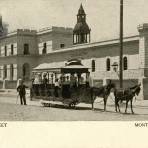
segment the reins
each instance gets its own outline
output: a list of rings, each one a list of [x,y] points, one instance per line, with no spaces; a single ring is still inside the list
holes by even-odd
[[[134,88],[135,89],[134,92],[130,89],[130,91],[132,91],[133,97],[135,96],[135,98],[137,97],[135,96],[136,90],[139,87],[137,86],[136,88]],[[123,96],[120,97],[122,99],[122,98],[125,98],[128,97],[129,95],[125,95],[123,94]],[[136,100],[136,99],[135,100]]]

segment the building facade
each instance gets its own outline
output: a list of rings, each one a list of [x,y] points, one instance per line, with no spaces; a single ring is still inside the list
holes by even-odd
[[[86,22],[86,15],[81,4],[77,17],[77,22],[74,29],[70,28],[56,27],[46,28],[38,31],[34,30],[26,30],[18,29],[15,31],[1,36],[0,41],[0,88],[4,88],[4,81],[5,83],[5,88],[15,88],[17,79],[22,78],[26,80],[26,81],[31,79],[31,72],[33,68],[43,63],[50,63],[55,62],[60,63],[74,58],[81,59],[84,65],[90,67],[90,71],[96,85],[100,85],[105,84],[110,79],[119,85],[119,66],[118,66],[116,71],[114,69],[112,65],[115,64],[119,65],[119,44],[119,39],[115,39],[98,42],[90,42],[90,33],[91,31],[89,27]],[[142,83],[142,90],[139,98],[148,99],[148,92],[146,91],[148,88],[148,24],[143,24],[138,26],[138,35],[124,38],[123,51],[123,87],[132,86],[138,83]]]

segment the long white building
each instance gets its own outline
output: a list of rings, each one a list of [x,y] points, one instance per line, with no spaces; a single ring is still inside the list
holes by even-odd
[[[24,78],[26,81],[31,79],[31,73],[32,69],[40,64],[45,63],[60,62],[64,62],[70,59],[76,58],[81,59],[83,64],[90,67],[90,71],[92,76],[94,80],[94,85],[101,85],[106,83],[108,79],[113,80],[118,86],[119,82],[119,66],[118,67],[117,72],[115,72],[112,66],[115,62],[119,65],[119,39],[115,39],[97,42],[91,42],[91,30],[88,25],[86,21],[86,15],[82,6],[82,4],[78,11],[77,18],[77,22],[74,28],[52,27],[43,29],[38,31],[25,29],[26,30],[18,29],[13,32],[8,33],[1,36],[0,41],[0,88],[2,88],[5,79],[5,88],[16,88],[16,82],[18,78]],[[136,85],[134,84],[141,82],[142,86],[142,90],[140,96],[144,99],[148,99],[148,34],[148,24],[142,24],[137,27],[137,36],[132,36],[124,38],[123,57],[123,69],[124,87]],[[2,17],[1,20],[2,23]]]

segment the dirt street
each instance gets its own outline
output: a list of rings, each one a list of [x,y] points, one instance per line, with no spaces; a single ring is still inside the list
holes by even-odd
[[[100,103],[101,98],[98,98],[95,104],[95,109],[93,112],[91,109],[91,105],[89,104],[79,104],[76,109],[69,109],[62,106],[58,107],[42,107],[39,101],[29,101],[29,97],[27,100],[27,106],[22,106],[19,104],[19,100],[18,100],[16,105],[16,97],[11,97],[1,96],[0,99],[0,120],[17,121],[123,121],[144,120],[148,120],[148,101],[139,101],[133,102],[135,114],[133,116],[132,114],[124,114],[124,109],[125,105],[123,103],[121,109],[122,113],[117,113],[115,112],[114,103],[112,100],[108,100],[107,110],[105,113],[103,110],[103,102]],[[130,109],[129,107],[128,112],[130,113]]]

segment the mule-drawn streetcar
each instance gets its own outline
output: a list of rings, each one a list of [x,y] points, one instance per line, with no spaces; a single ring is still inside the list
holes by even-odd
[[[88,103],[92,103],[91,100],[90,94],[89,79],[89,68],[84,66],[81,62],[80,60],[75,59],[67,61],[68,62],[63,65],[63,63],[56,63],[42,64],[35,68],[34,67],[33,74],[32,84],[31,93],[31,99],[35,98],[37,99],[41,99],[41,101],[42,105],[46,106],[50,106],[54,104],[61,104],[66,105],[70,107],[75,107],[78,103],[83,102]]]
[[[106,110],[106,106],[108,97],[109,96],[111,91],[114,93],[115,99],[115,109],[117,113],[117,109],[118,109],[120,113],[119,102],[120,101],[125,100],[126,102],[126,106],[125,113],[127,110],[128,103],[130,100],[131,104],[131,112],[134,113],[132,107],[132,103],[134,96],[139,94],[140,90],[140,85],[135,85],[134,87],[122,89],[117,89],[114,83],[111,82],[111,79],[105,86],[97,87],[90,87],[90,84],[92,80],[90,76],[89,69],[89,68],[84,66],[81,62],[80,60],[75,59],[67,61],[64,66],[63,63],[58,63],[42,64],[35,68],[34,67],[33,75],[31,93],[31,99],[36,98],[41,100],[41,104],[44,106],[61,105],[65,105],[69,107],[74,107],[81,102],[86,103],[91,105],[92,109],[94,108],[94,102],[97,96],[103,98],[104,104],[104,111]]]

